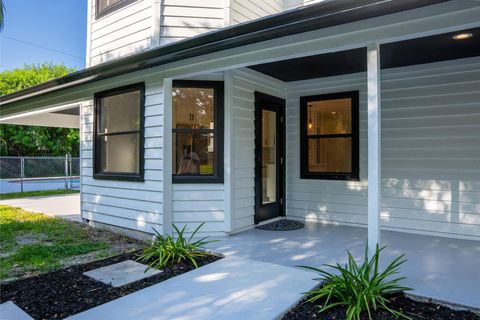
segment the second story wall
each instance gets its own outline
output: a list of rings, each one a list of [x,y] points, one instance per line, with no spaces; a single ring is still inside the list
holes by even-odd
[[[225,0],[161,0],[160,8],[161,12],[160,17],[160,45],[166,44],[194,36],[213,30],[222,28],[226,25],[225,20]]]
[[[146,49],[150,47],[153,33],[154,19],[154,2],[157,0],[138,0],[130,4],[116,10],[109,14],[96,18],[96,0],[90,0],[89,10],[90,28],[87,37],[87,66],[91,66]]]
[[[325,1],[326,0],[283,0],[284,4],[284,10],[288,10],[297,8],[310,5],[313,4]]]
[[[228,26],[253,20],[266,16],[282,12],[286,9],[291,9],[323,0],[182,0],[124,0],[124,4],[107,14],[96,17],[96,2],[101,0],[88,0],[89,4],[87,40],[87,67],[95,65],[160,45],[164,45]]]
[[[229,0],[229,15],[228,20],[230,25],[244,22],[252,20],[277,13],[282,12],[284,8],[283,1],[285,0]]]

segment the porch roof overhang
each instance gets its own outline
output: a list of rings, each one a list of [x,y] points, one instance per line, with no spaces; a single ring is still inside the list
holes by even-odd
[[[404,0],[400,1],[388,0],[349,0],[343,1],[327,0],[320,3],[303,7],[208,33],[167,45],[152,49],[85,69],[29,88],[0,97],[1,113],[7,113],[12,106],[36,97],[90,83],[157,66],[203,55],[274,39],[306,32],[354,22],[414,9],[449,1],[451,0]]]
[[[480,56],[480,28],[471,28],[424,37],[382,44],[380,45],[381,59],[381,69],[395,68],[400,67]],[[367,63],[366,59],[367,47],[353,49],[320,54],[254,65],[249,67],[254,70],[285,82],[298,81],[367,71]],[[459,34],[471,34],[473,37],[455,41],[454,37]]]

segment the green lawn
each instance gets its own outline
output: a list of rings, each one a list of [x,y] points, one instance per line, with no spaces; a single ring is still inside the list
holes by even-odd
[[[140,242],[105,230],[95,229],[86,225],[59,218],[53,218],[42,214],[30,212],[4,205],[0,205],[0,280],[15,278],[37,274],[73,264],[87,262],[103,258],[126,251],[136,249],[141,246]]]
[[[4,200],[11,199],[27,197],[44,196],[54,195],[69,194],[79,193],[79,191],[75,190],[45,190],[41,191],[19,192],[12,193],[0,194],[0,200]]]

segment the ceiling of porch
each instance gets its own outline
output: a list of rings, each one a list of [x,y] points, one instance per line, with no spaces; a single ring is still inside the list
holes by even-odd
[[[33,112],[21,114],[6,118],[1,120],[1,124],[29,125],[36,126],[52,127],[67,128],[74,128],[78,129],[80,124],[79,113],[79,107],[77,104],[76,106],[68,107],[64,109],[51,108],[37,112]]]
[[[480,56],[480,28],[469,29],[391,43],[382,44],[380,49],[381,55],[381,67],[385,69],[427,63]],[[250,66],[249,68],[286,82],[304,80],[367,71],[366,48],[355,49],[310,56]],[[456,40],[452,37],[459,34],[472,34],[470,38]]]

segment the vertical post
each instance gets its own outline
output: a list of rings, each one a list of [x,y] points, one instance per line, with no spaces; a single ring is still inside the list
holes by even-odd
[[[224,198],[225,232],[232,232],[233,228],[233,203],[232,199],[234,191],[233,188],[233,169],[234,159],[233,155],[234,145],[233,130],[234,132],[233,119],[233,72],[229,70],[224,73],[224,116],[224,140]]]
[[[25,175],[24,164],[24,157],[21,157],[20,160],[20,172],[21,188],[21,192],[24,192],[23,180]]]
[[[367,46],[367,76],[368,98],[368,248],[369,256],[371,257],[380,241],[380,220],[381,198],[381,123],[380,74],[380,47],[378,43],[374,43]]]
[[[173,189],[172,178],[172,169],[173,165],[172,146],[172,100],[173,80],[170,78],[164,78],[163,83],[164,109],[163,144],[163,157],[164,155],[163,167],[163,235],[173,235],[172,225],[173,221],[172,202]]]
[[[72,189],[72,185],[73,167],[73,162],[71,154],[68,154],[68,188],[71,189]]]
[[[65,177],[65,189],[68,189],[68,154],[66,154],[65,157],[65,173],[64,171]]]

